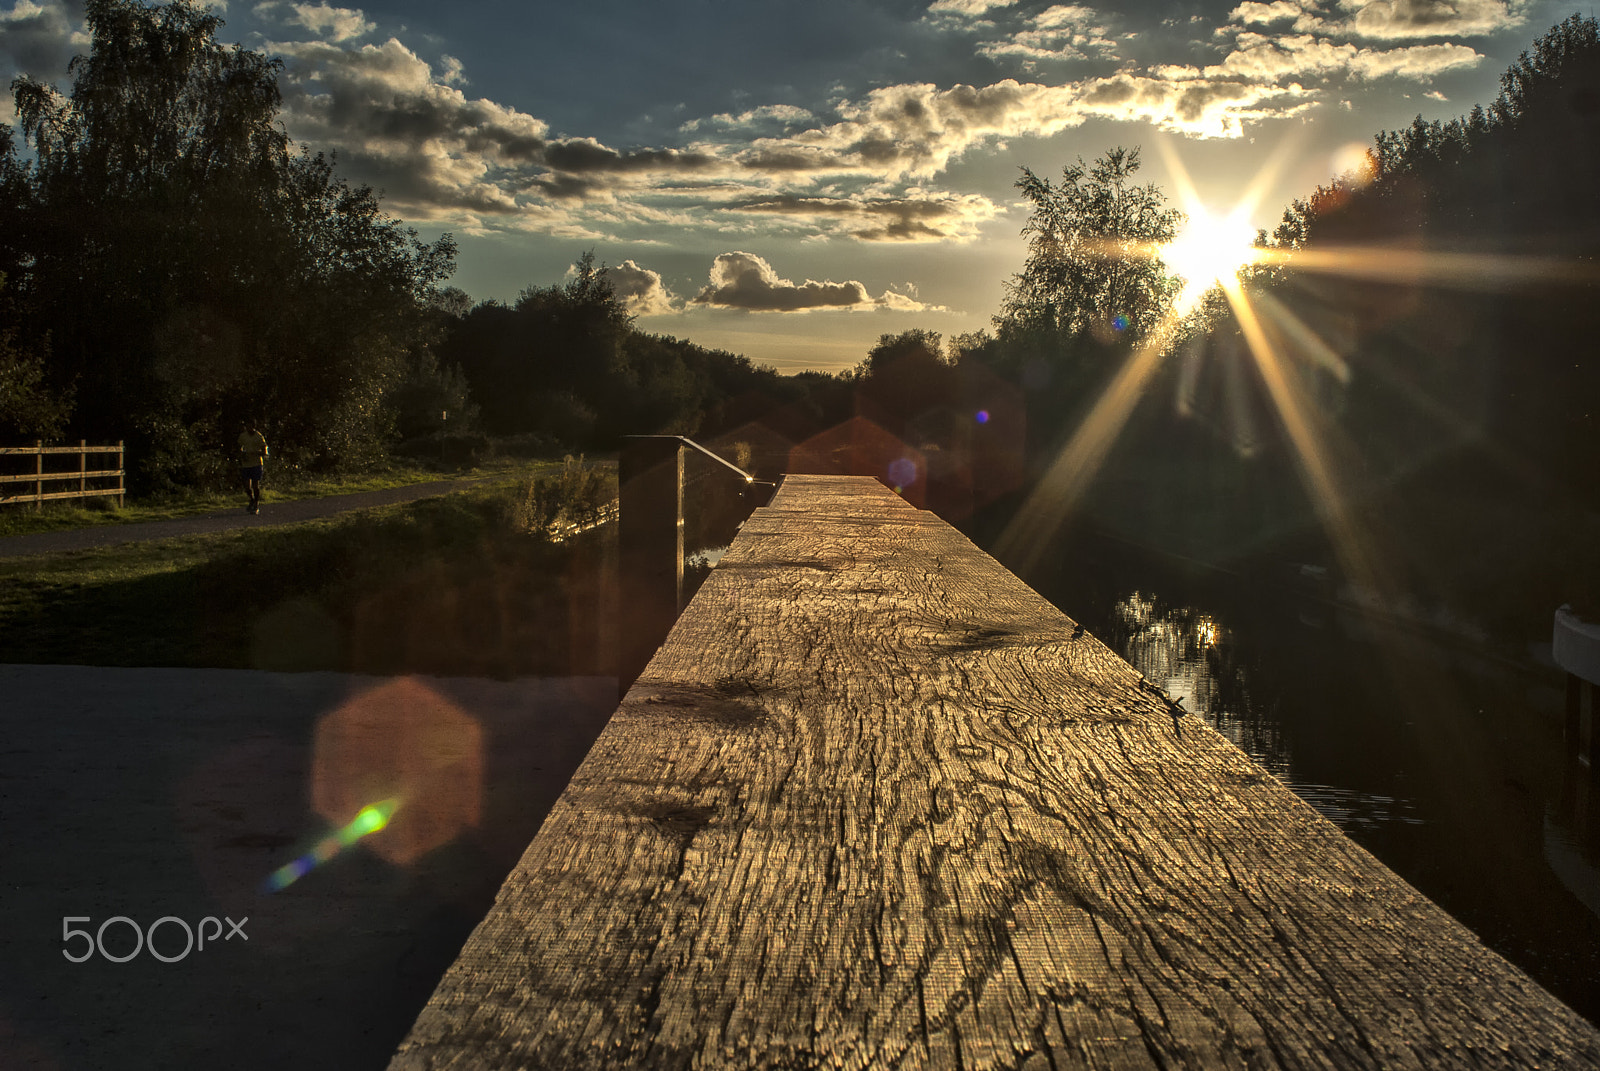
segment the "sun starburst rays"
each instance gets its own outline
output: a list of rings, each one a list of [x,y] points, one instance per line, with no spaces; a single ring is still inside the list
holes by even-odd
[[[1600,264],[1587,260],[1469,251],[1433,251],[1404,246],[1348,246],[1292,249],[1253,244],[1245,223],[1287,153],[1282,145],[1228,215],[1214,216],[1201,204],[1186,171],[1168,144],[1160,145],[1191,226],[1174,241],[1157,246],[1110,243],[1100,252],[1103,256],[1159,260],[1184,282],[1172,307],[1122,364],[998,539],[995,553],[1024,573],[1036,567],[1062,525],[1089,489],[1164,358],[1187,336],[1190,340],[1174,406],[1179,415],[1193,419],[1201,352],[1209,347],[1224,359],[1224,394],[1230,420],[1245,430],[1252,448],[1239,450],[1246,457],[1258,452],[1249,405],[1243,401],[1242,369],[1251,366],[1291,453],[1305,493],[1349,582],[1380,598],[1394,589],[1377,537],[1354,512],[1357,491],[1347,468],[1356,455],[1325,408],[1319,376],[1336,391],[1351,384],[1355,374],[1346,358],[1359,323],[1359,309],[1342,314],[1349,326],[1331,342],[1268,288],[1246,284],[1251,267],[1292,270],[1296,274],[1472,291],[1507,291],[1522,287],[1600,283]],[[1247,358],[1225,346],[1202,347],[1195,332],[1203,327],[1192,314],[1215,288],[1222,292]],[[1440,400],[1407,396],[1419,414],[1448,425],[1453,441],[1477,440],[1481,432]],[[1516,469],[1516,458],[1500,457],[1501,463]],[[1386,383],[1381,365],[1370,372]]]

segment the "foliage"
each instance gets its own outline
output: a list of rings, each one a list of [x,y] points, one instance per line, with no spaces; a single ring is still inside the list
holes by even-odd
[[[598,524],[616,503],[618,493],[615,469],[585,464],[584,457],[567,455],[559,472],[552,476],[534,476],[521,483],[519,495],[510,502],[507,518],[513,530],[549,536],[558,536],[582,530]]]
[[[405,415],[394,408],[400,386],[460,397],[460,390],[425,352],[448,314],[433,307],[439,284],[453,271],[454,245],[448,235],[430,247],[383,212],[373,191],[340,180],[326,156],[293,149],[277,118],[279,62],[254,51],[218,43],[219,16],[186,0],[155,7],[136,0],[90,0],[86,8],[92,49],[72,62],[70,95],[26,77],[13,84],[21,129],[35,157],[26,167],[8,153],[0,182],[11,227],[0,238],[5,263],[17,265],[18,329],[25,338],[51,338],[50,379],[55,387],[78,383],[72,428],[85,436],[129,438],[137,488],[151,489],[225,478],[230,441],[246,417],[258,415],[279,459],[310,471],[359,466],[378,460]]]
[[[862,412],[901,438],[916,437],[908,426],[922,417],[922,437],[935,430],[927,425],[942,409],[955,403],[958,393],[955,369],[945,356],[940,333],[919,329],[911,329],[897,334],[883,334],[854,372],[858,405]]]
[[[17,342],[18,329],[13,323],[0,328],[0,436],[44,439],[58,436],[71,410],[72,389],[53,390],[46,381],[45,342],[28,349]],[[6,301],[4,294],[5,276],[0,274],[0,301]]]
[[[606,269],[585,252],[564,284],[525,288],[513,306],[487,301],[448,323],[439,348],[444,362],[460,366],[474,398],[479,400],[485,429],[500,436],[542,435],[570,449],[615,447],[626,433],[708,434],[750,418],[742,400],[754,393],[792,397],[798,391],[781,383],[775,370],[755,366],[745,357],[706,349],[685,340],[637,331],[613,287]]]
[[[1088,331],[1126,333],[1132,341],[1145,336],[1164,315],[1177,291],[1177,283],[1150,254],[1153,246],[1173,240],[1182,213],[1166,207],[1163,195],[1155,185],[1132,186],[1132,178],[1140,166],[1138,149],[1113,148],[1090,167],[1082,162],[1065,167],[1058,186],[1026,169],[1016,185],[1033,207],[1024,231],[1030,250],[1022,271],[1008,283],[1001,321],[1025,327],[1047,327],[1069,338]],[[1113,326],[1123,317],[1126,328]]]
[[[1289,268],[1276,273],[1271,297],[1324,337],[1349,365],[1348,383],[1325,409],[1361,459],[1347,470],[1353,496],[1365,497],[1364,518],[1403,518],[1390,535],[1391,551],[1417,592],[1493,618],[1509,634],[1548,628],[1548,612],[1569,592],[1593,586],[1563,531],[1586,530],[1600,510],[1599,362],[1592,358],[1600,323],[1594,267],[1600,257],[1600,204],[1593,195],[1593,176],[1600,171],[1600,23],[1574,15],[1546,32],[1502,77],[1499,99],[1448,122],[1416,120],[1406,129],[1378,133],[1369,152],[1369,173],[1346,176],[1290,206],[1273,238],[1287,250],[1341,250],[1354,267],[1388,262],[1394,250],[1417,255],[1420,265],[1442,252],[1473,268],[1470,278],[1421,270],[1412,278],[1331,278]],[[1556,564],[1535,583],[1528,563]]]

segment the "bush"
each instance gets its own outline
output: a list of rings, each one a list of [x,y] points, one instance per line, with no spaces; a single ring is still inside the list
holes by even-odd
[[[407,440],[397,444],[390,451],[392,455],[421,462],[442,462],[450,466],[461,467],[477,465],[494,452],[490,441],[484,434],[474,432],[456,434],[424,436]]]
[[[567,455],[561,472],[553,476],[535,477],[528,480],[510,508],[508,522],[518,531],[554,536],[589,527],[599,522],[618,497],[616,476],[611,470],[585,465],[582,455],[576,458]]]

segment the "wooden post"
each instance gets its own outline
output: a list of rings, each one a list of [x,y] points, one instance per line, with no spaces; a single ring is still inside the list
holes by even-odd
[[[1588,767],[1591,776],[1600,782],[1600,726],[1597,722],[1597,713],[1600,709],[1600,686],[1568,671],[1566,678],[1566,700],[1564,738],[1567,761]]]
[[[43,440],[36,440],[35,467],[36,480],[35,487],[34,509],[37,511],[42,509],[43,495]]]
[[[1563,738],[1564,746],[1568,760],[1576,760],[1580,750],[1582,693],[1586,682],[1569,671],[1566,675],[1566,696]]]
[[[87,471],[86,466],[87,444],[85,439],[80,439],[80,452],[78,456],[80,477],[79,482],[79,498],[86,497],[86,477],[82,474]]]
[[[618,661],[619,693],[624,693],[639,676],[676,621],[681,605],[683,582],[683,490],[684,468],[682,442],[677,436],[627,436],[619,462],[619,513],[620,589]]]
[[[124,462],[124,440],[119,440],[117,446],[117,491],[118,509],[122,508],[125,503]]]

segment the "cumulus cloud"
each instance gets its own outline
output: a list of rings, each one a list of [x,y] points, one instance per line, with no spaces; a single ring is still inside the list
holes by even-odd
[[[407,213],[431,218],[438,210],[461,209],[476,213],[507,213],[519,210],[516,192],[539,178],[539,165],[550,146],[547,124],[537,118],[484,99],[472,99],[436,78],[430,65],[393,37],[384,43],[352,49],[321,41],[273,45],[287,62],[283,84],[286,126],[300,141],[338,146],[360,179],[381,187]]]
[[[545,121],[490,100],[469,98],[456,84],[464,81],[459,61],[444,56],[440,72],[392,36],[385,43],[349,47],[326,41],[279,43],[269,47],[285,58],[284,120],[292,135],[307,143],[337,147],[354,176],[381,188],[405,215],[421,219],[459,218],[460,214],[498,216],[525,213],[532,207],[610,201],[620,192],[646,188],[674,177],[728,174],[738,167],[731,159],[690,149],[663,148],[615,149],[591,137],[551,138]]]
[[[736,211],[805,220],[816,226],[832,225],[834,233],[869,241],[926,241],[963,240],[975,237],[977,225],[998,216],[1000,208],[982,195],[956,195],[856,198],[782,193],[736,201],[727,206]]]
[[[855,281],[839,283],[808,280],[798,284],[779,277],[769,263],[759,256],[743,252],[718,254],[710,271],[710,282],[691,301],[691,305],[759,312],[803,312],[823,310],[863,310],[881,308],[902,311],[935,311],[938,307],[925,305],[908,295],[889,290],[875,299],[861,282]]]
[[[366,18],[362,10],[333,7],[326,3],[311,4],[286,2],[282,0],[268,0],[255,6],[252,11],[257,17],[275,19],[286,25],[302,27],[321,38],[335,42],[344,42],[369,34],[376,25]]]
[[[1396,76],[1424,82],[1445,71],[1475,66],[1483,57],[1467,46],[1452,44],[1414,46],[1387,50],[1372,50],[1311,35],[1288,35],[1270,37],[1248,31],[1239,35],[1235,49],[1219,64],[1204,68],[1177,66],[1157,68],[1154,73],[1169,80],[1234,79],[1256,82],[1274,82],[1294,76],[1346,74],[1361,78]]]
[[[1351,71],[1364,79],[1391,76],[1426,82],[1443,72],[1476,66],[1484,57],[1469,47],[1455,44],[1437,44],[1378,51],[1362,49],[1358,52],[1351,62]]]
[[[973,17],[981,16],[994,9],[1012,6],[1017,0],[937,0],[927,8],[929,15],[953,15]]]
[[[630,314],[638,316],[661,315],[678,311],[677,297],[663,284],[661,275],[656,271],[641,267],[629,258],[620,265],[607,268],[606,273],[618,297]]]
[[[1166,131],[1201,138],[1229,138],[1242,136],[1245,124],[1265,119],[1297,116],[1315,105],[1313,95],[1298,84],[1279,86],[1241,81],[1214,80],[1203,77],[1181,81],[1121,73],[1090,84],[1078,109],[1085,118],[1091,115],[1112,120],[1149,122]]]
[[[1017,31],[1000,40],[983,42],[977,46],[978,53],[993,58],[1008,57],[1022,59],[1026,68],[1041,60],[1115,59],[1119,53],[1103,17],[1091,8],[1077,5],[1055,5],[1031,16],[1026,24],[1029,28]]]
[[[1396,38],[1482,36],[1521,26],[1527,20],[1531,0],[1386,0],[1340,0],[1339,7],[1352,14],[1345,26],[1349,31],[1363,36],[1388,39]]]
[[[740,159],[756,170],[868,173],[888,179],[931,175],[943,170],[951,160],[986,140],[1026,134],[1049,135],[1081,122],[1070,111],[1078,90],[1071,86],[1050,86],[1006,80],[980,88],[961,84],[944,90],[930,84],[901,84],[872,90],[862,102],[846,101],[836,107],[841,121],[781,139],[759,139]]]
[[[712,131],[780,133],[799,124],[813,123],[816,118],[813,113],[803,108],[790,105],[767,105],[748,110],[737,115],[722,113],[686,121],[679,129],[684,132]]]
[[[286,58],[284,118],[293,137],[337,148],[351,177],[383,189],[398,213],[423,222],[448,221],[471,231],[492,225],[601,238],[668,228],[719,226],[728,234],[769,230],[879,242],[967,241],[1002,210],[985,197],[924,188],[964,155],[1017,137],[1049,137],[1093,119],[1151,123],[1166,131],[1203,138],[1240,136],[1251,123],[1300,115],[1321,100],[1321,83],[1330,78],[1406,77],[1421,81],[1482,60],[1472,49],[1452,43],[1372,50],[1311,33],[1262,33],[1242,27],[1286,26],[1317,17],[1312,0],[1246,0],[1235,7],[1234,47],[1221,62],[1205,67],[1125,68],[1114,74],[1052,84],[1006,79],[985,85],[894,84],[834,101],[827,115],[780,103],[685,122],[677,146],[614,147],[592,137],[553,137],[544,120],[495,102],[465,95],[462,65],[447,57],[432,65],[396,39],[360,45],[323,39],[272,46]],[[797,301],[793,308],[884,306],[889,300],[844,283],[785,284],[758,258],[727,253],[725,280],[713,282],[693,303],[738,305],[739,295],[760,292],[764,299]],[[1006,14],[1020,29],[1011,54],[1113,54],[1114,34],[1091,7],[1058,3],[1030,14]],[[355,9],[279,4],[307,25],[335,34]],[[947,0],[939,11],[983,14],[995,7],[978,0]],[[659,307],[645,278],[638,300]]]
[[[1260,24],[1265,25],[1285,20],[1302,18],[1305,14],[1301,6],[1288,0],[1273,0],[1269,3],[1256,2],[1256,0],[1248,0],[1231,11],[1228,17],[1230,21],[1246,24]]]
[[[0,63],[8,64],[11,70],[43,80],[53,80],[62,75],[76,51],[87,51],[90,41],[65,5],[57,0],[47,0],[42,4],[27,0],[17,0],[9,13],[0,9]]]

